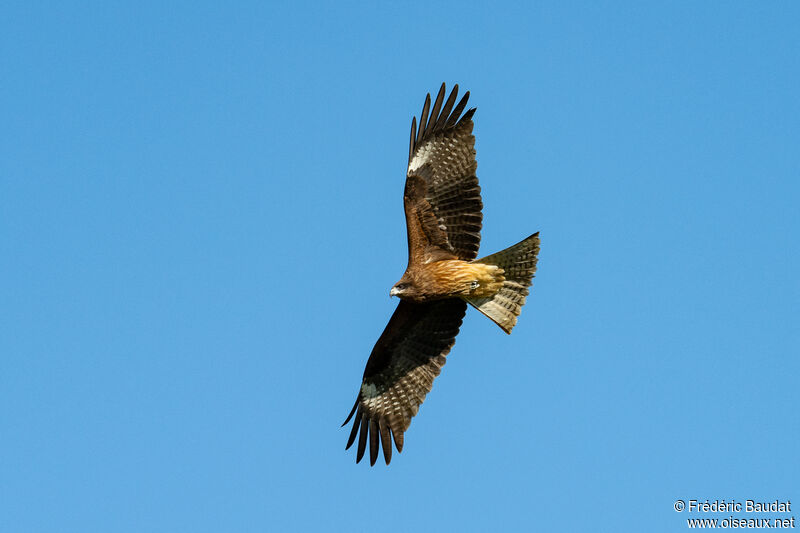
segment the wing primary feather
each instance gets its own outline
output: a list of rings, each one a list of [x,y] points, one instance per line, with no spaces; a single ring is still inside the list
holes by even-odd
[[[476,110],[476,108],[471,108],[465,113],[461,119],[459,119],[457,126],[464,122],[466,122],[470,120],[474,114]]]
[[[466,105],[470,94],[468,90],[462,98],[455,108],[452,112],[446,124],[445,123],[445,128],[449,128],[455,126],[459,120],[459,117]]]
[[[384,458],[386,465],[390,464],[392,453],[391,430],[387,423],[382,417],[379,421],[379,425]]]
[[[445,89],[445,85],[443,82],[437,96],[432,110],[429,119],[426,133],[426,137],[431,134],[432,134],[438,121],[440,109],[444,100]]]
[[[395,445],[399,453],[401,453],[403,448],[404,438],[404,434],[403,430],[398,428],[399,429],[393,429],[392,433],[394,439]]]
[[[409,164],[411,162],[415,148],[416,142],[415,143],[416,135],[416,117],[413,117],[412,120],[410,140],[409,149]]]
[[[434,132],[438,131],[444,127],[449,117],[457,96],[458,90],[458,85],[456,84],[453,88],[448,99],[443,108],[433,129]]]
[[[428,93],[425,100],[421,114],[418,133],[417,138],[417,145],[421,142],[424,136],[431,101],[430,94]]]
[[[370,449],[370,466],[374,466],[378,456],[379,450],[379,432],[378,423],[373,417],[370,421],[369,433]]]
[[[350,448],[354,442],[357,433],[361,422],[361,414],[360,409],[353,424],[353,426],[347,442],[346,450]]]
[[[350,420],[353,416],[354,412],[355,413],[359,403],[359,399],[358,396],[353,407],[346,419],[340,427],[344,427]]]
[[[366,446],[367,437],[368,429],[368,422],[366,413],[362,413],[361,423],[361,427],[359,435],[359,440],[358,444],[357,453],[356,463],[359,463],[362,458],[363,458]]]

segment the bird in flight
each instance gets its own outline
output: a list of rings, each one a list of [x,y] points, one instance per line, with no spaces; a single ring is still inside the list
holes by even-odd
[[[464,112],[469,96],[469,91],[455,104],[459,87],[455,85],[446,101],[443,83],[431,108],[430,93],[426,97],[418,123],[412,119],[404,198],[409,257],[407,269],[400,280],[391,288],[390,295],[399,297],[400,302],[368,359],[357,399],[343,426],[354,420],[346,448],[350,448],[358,437],[356,463],[362,460],[369,440],[370,464],[374,465],[381,447],[387,466],[392,459],[392,438],[398,452],[402,451],[405,432],[440,372],[454,343],[469,303],[510,335],[528,295],[536,268],[539,245],[538,232],[500,252],[478,259],[483,206],[477,177],[472,118],[476,108]]]

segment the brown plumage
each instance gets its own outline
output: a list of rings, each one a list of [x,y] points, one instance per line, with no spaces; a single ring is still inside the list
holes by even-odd
[[[369,441],[370,464],[374,465],[381,447],[387,465],[391,461],[393,439],[398,452],[402,451],[405,432],[440,372],[461,325],[467,302],[498,324],[506,333],[510,333],[525,302],[535,272],[539,245],[538,232],[511,247],[482,259],[477,259],[482,223],[482,204],[476,171],[472,115],[474,108],[463,114],[469,95],[468,91],[456,105],[457,84],[445,103],[445,87],[443,83],[431,110],[431,95],[426,96],[418,128],[415,117],[412,122],[404,202],[408,237],[409,261],[406,272],[389,293],[402,299],[371,353],[356,402],[343,425],[355,418],[346,448],[351,447],[358,436],[357,462],[361,461]]]

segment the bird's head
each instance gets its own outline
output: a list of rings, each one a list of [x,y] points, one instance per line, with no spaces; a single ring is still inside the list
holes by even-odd
[[[402,299],[408,299],[413,298],[416,292],[415,287],[412,281],[405,276],[393,286],[390,292],[390,296],[396,296]]]

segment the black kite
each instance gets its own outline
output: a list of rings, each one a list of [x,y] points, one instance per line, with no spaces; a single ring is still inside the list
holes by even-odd
[[[458,90],[457,84],[445,103],[445,87],[443,83],[432,108],[430,94],[426,98],[417,129],[416,118],[412,120],[408,165],[404,196],[404,204],[408,236],[409,262],[405,273],[389,293],[402,299],[369,357],[356,403],[343,425],[355,418],[346,448],[350,448],[358,435],[357,462],[362,459],[369,440],[370,464],[374,466],[381,446],[386,464],[391,460],[393,438],[398,452],[402,452],[404,435],[445,362],[445,357],[454,344],[468,303],[492,320],[506,332],[510,333],[525,302],[536,268],[539,245],[538,232],[515,245],[492,255],[477,260],[482,222],[482,201],[477,177],[472,118],[475,107],[461,115],[467,103],[469,92],[454,106]]]

